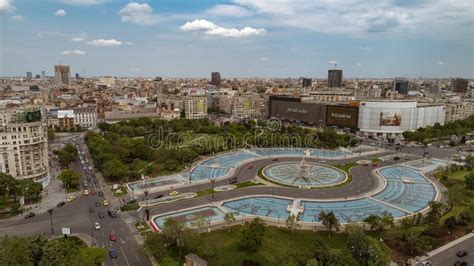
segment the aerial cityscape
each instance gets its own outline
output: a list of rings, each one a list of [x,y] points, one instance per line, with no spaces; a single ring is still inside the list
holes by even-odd
[[[194,266],[217,265],[313,265],[474,265],[474,2],[465,0],[443,1],[364,0],[345,1],[287,0],[146,0],[137,2],[118,0],[0,0],[0,265],[179,265]]]

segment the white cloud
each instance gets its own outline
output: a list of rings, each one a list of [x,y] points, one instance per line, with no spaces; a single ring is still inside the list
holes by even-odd
[[[337,64],[337,61],[333,60],[331,60],[327,63],[332,64]]]
[[[71,40],[71,41],[76,42],[83,42],[86,40],[82,37],[73,37]]]
[[[96,5],[101,4],[107,2],[104,0],[55,0],[58,2],[69,5],[79,6],[83,6]]]
[[[131,42],[125,42],[125,44],[130,46],[134,44]]]
[[[202,32],[206,35],[211,36],[215,36],[237,38],[244,38],[246,37],[262,35],[266,33],[266,30],[262,28],[257,29],[249,27],[245,27],[241,29],[231,28],[227,28],[219,26],[210,21],[198,19],[191,22],[187,22],[179,28],[183,31],[195,31]]]
[[[269,59],[265,57],[260,58],[261,61],[268,61]]]
[[[88,45],[97,46],[101,46],[112,47],[119,46],[123,43],[122,42],[115,39],[96,39],[98,40],[94,40],[87,42]]]
[[[61,51],[61,55],[82,55],[86,54],[86,52],[81,50],[66,50],[62,52]]]
[[[118,13],[121,18],[123,22],[131,23],[139,25],[152,25],[158,22],[158,17],[153,14],[153,9],[146,3],[141,4],[135,2],[131,2],[121,9]]]
[[[24,17],[19,15],[15,15],[10,18],[16,21],[21,22],[22,22],[24,18],[22,18]]]
[[[453,39],[461,39],[472,43],[472,30],[474,23],[474,17],[472,13],[472,0],[421,0],[415,1],[411,0],[277,0],[232,0],[237,4],[255,11],[261,13],[259,17],[272,25],[307,29],[313,31],[334,34],[349,34],[355,36],[364,36],[377,33],[404,34],[411,34],[417,36],[421,34],[435,38]],[[441,31],[445,34],[437,34]]]
[[[56,16],[66,16],[66,11],[62,9],[57,10],[54,14]]]
[[[239,17],[243,17],[250,16],[252,13],[247,9],[239,6],[233,5],[216,5],[206,11],[206,14],[214,16],[220,16]]]
[[[441,61],[438,61],[437,64],[440,65],[445,65],[445,62]]]
[[[0,13],[12,13],[15,8],[11,3],[11,1],[9,0],[0,0]]]
[[[358,67],[362,67],[362,64],[360,63],[356,63],[357,68]]]

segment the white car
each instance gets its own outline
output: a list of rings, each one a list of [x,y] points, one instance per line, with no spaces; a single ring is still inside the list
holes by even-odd
[[[94,227],[96,230],[99,230],[101,227],[99,223],[97,222],[95,222]]]

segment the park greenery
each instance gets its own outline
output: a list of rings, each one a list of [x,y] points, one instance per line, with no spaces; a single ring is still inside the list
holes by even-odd
[[[443,126],[437,123],[435,125],[423,128],[420,128],[413,132],[409,131],[402,132],[405,140],[410,141],[424,142],[434,140],[445,139],[450,140],[453,136],[457,136],[460,140],[461,143],[466,141],[465,136],[469,133],[474,133],[474,116],[467,117],[468,118],[447,123]]]
[[[9,174],[0,173],[0,217],[8,217],[16,214],[21,212],[21,208],[20,199],[23,197],[25,203],[33,203],[39,201],[41,197],[42,187],[41,183],[37,183],[30,179],[17,180]]]
[[[77,159],[77,149],[75,145],[70,144],[66,144],[65,147],[59,150],[55,151],[56,156],[57,154],[59,165],[63,168],[68,167],[71,163]]]
[[[79,189],[80,183],[80,179],[81,175],[78,173],[70,169],[65,169],[58,175],[58,179],[62,181],[64,187],[69,190],[75,190]]]
[[[341,146],[355,145],[358,141],[345,134],[338,134],[334,129],[327,129],[320,131],[305,128],[290,126],[286,127],[282,124],[263,121],[253,121],[234,123],[227,122],[219,126],[207,119],[188,120],[182,119],[169,121],[149,118],[138,118],[112,124],[102,123],[98,125],[102,133],[88,132],[86,136],[86,141],[95,164],[108,181],[130,181],[139,179],[143,175],[165,175],[183,170],[186,165],[194,161],[199,157],[233,149],[255,147],[308,147],[335,148]]]
[[[293,219],[288,219],[287,228],[279,228],[265,225],[262,219],[256,218],[249,222],[226,229],[215,230],[208,233],[198,234],[203,230],[192,229],[171,219],[166,220],[161,233],[148,233],[144,245],[144,251],[151,255],[162,265],[177,265],[183,262],[183,258],[187,253],[192,252],[205,259],[211,265],[242,265],[246,263],[257,263],[261,265],[388,265],[390,260],[390,251],[387,246],[376,238],[365,233],[361,227],[352,225],[350,230],[331,235],[326,232],[316,232],[305,230],[294,230]],[[228,225],[236,221],[229,218]]]
[[[47,266],[51,265],[86,266],[96,266],[105,261],[107,254],[105,249],[98,247],[88,247],[79,239],[75,237],[64,238],[49,240],[43,235],[28,236],[30,237],[6,236],[0,238],[0,265],[30,265]]]

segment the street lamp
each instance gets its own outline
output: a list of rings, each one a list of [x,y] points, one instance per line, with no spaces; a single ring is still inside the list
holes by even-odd
[[[211,193],[212,201],[211,201],[213,204],[214,200],[214,188],[215,178],[211,178],[212,190],[212,195]]]
[[[52,215],[53,211],[53,207],[51,205],[50,209],[47,210],[50,216],[51,233],[52,236],[54,236],[54,232],[53,221]]]

